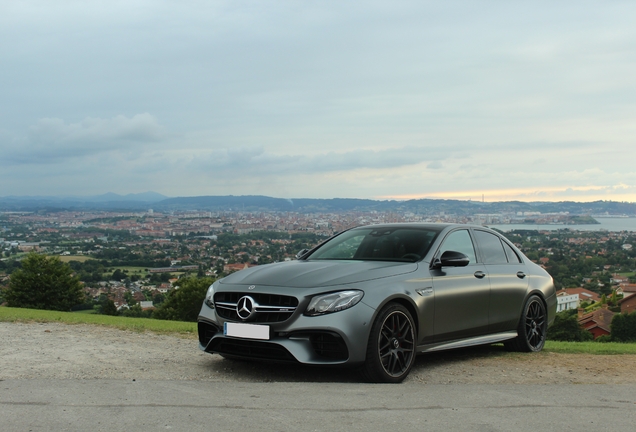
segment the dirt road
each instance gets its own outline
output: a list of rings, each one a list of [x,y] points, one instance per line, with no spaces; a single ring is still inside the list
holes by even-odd
[[[350,369],[325,368],[232,361],[201,352],[194,337],[185,338],[147,333],[137,333],[96,326],[49,323],[0,323],[0,379],[142,379],[268,382],[359,382],[359,375]],[[636,355],[597,355],[541,353],[535,354],[506,353],[501,346],[488,346],[420,356],[406,382],[432,384],[517,384],[571,383],[590,384],[636,384]]]

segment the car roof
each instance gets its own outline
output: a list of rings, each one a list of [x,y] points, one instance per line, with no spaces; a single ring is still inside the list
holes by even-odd
[[[398,223],[386,223],[365,225],[357,226],[351,229],[378,228],[416,228],[429,229],[438,231],[442,231],[446,228],[462,227],[467,228],[482,228],[489,229],[489,228],[477,225],[468,224],[452,223],[441,223],[411,222],[400,222]]]

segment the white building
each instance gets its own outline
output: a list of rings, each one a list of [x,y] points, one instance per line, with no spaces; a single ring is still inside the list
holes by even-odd
[[[573,309],[577,309],[579,304],[579,294],[574,294],[572,295],[561,295],[557,296],[557,313],[565,310]]]

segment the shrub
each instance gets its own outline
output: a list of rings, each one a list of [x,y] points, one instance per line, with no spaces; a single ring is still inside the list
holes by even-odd
[[[154,312],[153,317],[159,319],[186,321],[196,322],[207,291],[209,287],[214,281],[212,278],[200,278],[190,277],[181,279],[177,283],[177,287],[168,293],[165,300]]]
[[[557,313],[553,325],[548,329],[547,340],[580,342],[594,339],[593,335],[579,325],[578,320],[577,311],[575,310],[567,310]]]

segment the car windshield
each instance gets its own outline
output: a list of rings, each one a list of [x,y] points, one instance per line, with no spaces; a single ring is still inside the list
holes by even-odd
[[[425,256],[440,230],[425,228],[397,227],[386,227],[384,228],[359,228],[347,231],[325,243],[310,255],[307,259],[312,260],[367,260],[413,262],[421,260]]]

